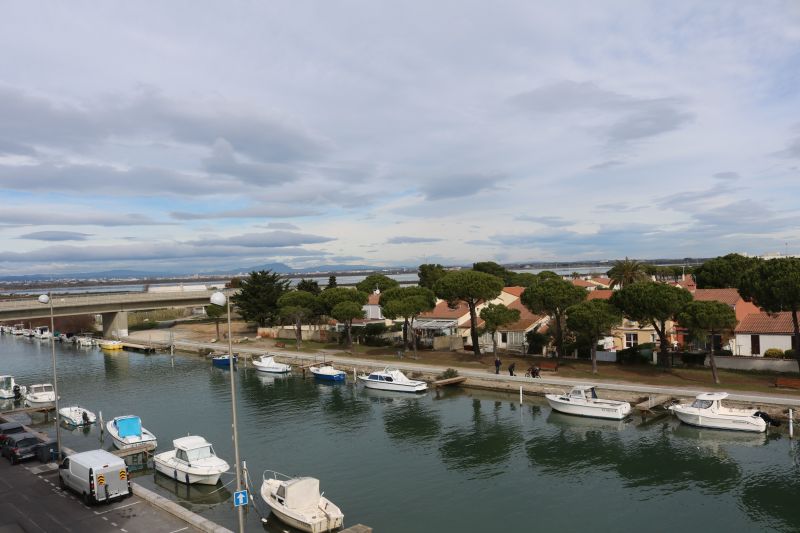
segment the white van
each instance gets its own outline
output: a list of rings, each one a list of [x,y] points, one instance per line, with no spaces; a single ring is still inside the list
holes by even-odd
[[[71,489],[82,496],[84,503],[90,505],[99,502],[107,502],[132,495],[129,476],[129,472],[124,460],[104,450],[93,450],[71,455],[64,459],[59,468],[59,481],[62,489],[67,488]]]

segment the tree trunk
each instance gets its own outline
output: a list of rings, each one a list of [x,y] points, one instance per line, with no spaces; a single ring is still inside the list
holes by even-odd
[[[407,349],[408,345],[408,325],[409,327],[408,318],[406,317],[404,318],[403,329],[403,355]]]
[[[660,340],[659,355],[659,366],[671,367],[671,363],[668,352],[668,340],[666,336],[666,323],[662,321],[660,329],[656,322],[653,322],[653,326],[657,333]]]
[[[493,353],[496,358],[497,356],[497,345],[496,332],[494,331],[492,332],[491,333],[492,337],[493,349]]]
[[[299,352],[300,349],[302,337],[302,324],[299,315],[296,319],[296,329],[295,333],[296,339],[296,348]]]
[[[352,348],[351,325],[352,321],[346,321],[347,344],[347,349],[352,349]]]
[[[592,341],[591,350],[592,371],[593,375],[598,373],[597,368],[597,354],[596,352],[598,339],[593,337]]]
[[[470,313],[470,317],[471,335],[473,347],[473,352],[476,357],[480,357],[481,355],[479,344],[477,328],[477,319],[476,306],[473,301],[469,301],[468,304]]]
[[[216,337],[219,341],[220,337],[220,320],[218,316],[215,320],[216,332]]]
[[[800,371],[800,326],[798,322],[798,309],[792,309],[792,316],[794,332],[792,347],[794,349],[795,357],[798,363],[798,368]]]
[[[417,336],[415,330],[414,332],[413,324],[413,320],[412,318],[410,325],[410,330],[411,336],[414,355],[415,360],[416,359],[418,358],[417,349]]]
[[[559,362],[562,355],[563,345],[563,334],[561,324],[561,314],[558,312],[554,314],[556,331],[555,342],[556,340],[556,358]]]
[[[714,333],[715,332],[711,331],[711,349],[709,355],[709,360],[712,372],[712,376],[715,384],[719,385],[720,383],[717,370],[714,354]]]

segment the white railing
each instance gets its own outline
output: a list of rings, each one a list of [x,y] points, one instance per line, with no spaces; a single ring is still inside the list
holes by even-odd
[[[208,299],[216,290],[208,290],[206,291],[191,291],[157,292],[152,293],[144,292],[102,294],[73,296],[61,295],[54,295],[52,301],[54,309],[65,307],[86,306],[121,303],[154,302],[169,300],[187,300]],[[10,299],[0,300],[0,311],[7,310],[19,310],[35,308],[46,308],[35,297],[27,298]]]

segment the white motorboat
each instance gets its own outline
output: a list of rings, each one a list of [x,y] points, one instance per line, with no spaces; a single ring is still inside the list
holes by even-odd
[[[11,328],[11,333],[14,335],[22,335],[23,333],[24,325],[22,324],[16,324]]]
[[[407,392],[423,392],[429,387],[425,381],[412,380],[408,378],[399,370],[386,368],[385,370],[373,372],[368,375],[359,375],[358,378],[367,388],[390,391]]]
[[[24,328],[21,333],[23,335],[22,336],[31,338],[34,337],[34,332],[32,329]]]
[[[743,409],[731,408],[722,406],[721,401],[729,396],[727,392],[713,392],[698,394],[693,403],[672,405],[668,407],[682,422],[690,425],[707,428],[755,432],[765,432],[768,424],[778,425],[770,416],[756,409]]]
[[[573,415],[609,419],[620,420],[626,417],[631,411],[631,407],[628,402],[600,399],[597,395],[595,385],[580,385],[574,386],[568,394],[545,394],[546,400],[555,411]]]
[[[258,371],[272,373],[279,373],[281,374],[291,372],[291,366],[287,364],[279,363],[275,361],[273,355],[263,355],[259,358],[252,361],[253,365]]]
[[[52,384],[47,383],[45,384],[35,384],[27,387],[25,394],[25,402],[34,407],[41,404],[47,404],[55,402],[55,392]]]
[[[157,447],[157,440],[153,433],[142,427],[140,417],[133,415],[127,415],[114,418],[105,425],[108,432],[112,437],[114,446],[119,449],[127,449],[147,444],[151,444]]]
[[[180,482],[191,484],[216,485],[222,473],[227,472],[230,468],[228,463],[216,455],[211,444],[202,437],[198,436],[188,436],[173,440],[174,449],[155,455],[154,462],[156,470]]]
[[[16,383],[12,375],[0,375],[0,399],[14,399],[16,395],[14,390]]]
[[[74,342],[80,347],[90,347],[95,345],[96,341],[92,337],[84,336],[76,336]]]
[[[38,339],[48,339],[52,338],[52,334],[47,326],[40,326],[33,329],[34,337]]]
[[[261,491],[261,496],[278,519],[295,528],[310,533],[319,533],[331,531],[342,526],[344,516],[340,509],[319,492],[319,480],[311,477],[299,477],[293,478],[271,471],[265,471]]]
[[[59,409],[60,416],[70,425],[78,427],[91,425],[96,422],[96,415],[92,412],[82,407],[76,406],[72,406]]]
[[[317,366],[308,367],[310,371],[316,378],[327,381],[346,381],[346,374],[344,371],[335,369],[332,365],[324,363]]]

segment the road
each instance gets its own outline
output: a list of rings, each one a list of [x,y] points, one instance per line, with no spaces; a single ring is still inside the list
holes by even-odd
[[[35,460],[12,466],[4,459],[0,459],[0,533],[79,532],[128,533],[188,533],[199,531],[176,517],[152,506],[136,495],[110,504],[87,507],[71,492],[61,490],[58,485],[58,475],[55,465],[44,465]]]

